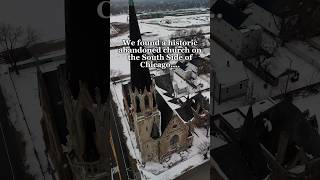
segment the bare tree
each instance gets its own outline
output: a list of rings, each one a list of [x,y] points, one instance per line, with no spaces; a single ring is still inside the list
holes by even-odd
[[[40,36],[38,32],[34,29],[29,26],[29,27],[26,28],[25,32],[25,36],[23,42],[23,46],[25,47],[29,47],[29,46],[34,44],[36,42],[40,40]]]
[[[39,40],[39,35],[35,30],[30,27],[29,27],[25,29],[21,26],[16,26],[9,24],[4,23],[0,23],[0,51],[2,51],[2,56],[6,61],[10,63],[11,67],[14,69],[17,74],[19,74],[17,67],[16,55],[14,50],[18,47],[27,47]]]
[[[198,42],[197,48],[204,48],[202,47],[206,46],[206,39],[202,30],[190,29],[192,30],[178,30],[174,32],[171,36],[171,39],[180,39],[184,41],[189,41],[193,40]]]

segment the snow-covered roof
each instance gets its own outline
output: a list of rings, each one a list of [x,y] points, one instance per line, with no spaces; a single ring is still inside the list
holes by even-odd
[[[215,136],[210,136],[210,139],[211,149],[215,149],[227,144],[227,142],[220,138]]]
[[[270,99],[266,99],[255,103],[252,105],[253,115],[255,117],[261,113],[265,111],[275,105],[275,102],[272,100]],[[250,106],[248,105],[249,106],[240,107],[239,110],[244,114],[246,114],[247,113]]]
[[[236,110],[232,111],[229,111],[231,112],[225,113],[223,115],[224,119],[235,129],[239,129],[244,123],[245,121],[245,117],[240,111]]]
[[[215,70],[215,75],[219,83],[223,85],[231,85],[248,79],[248,77],[243,64],[241,61],[227,61],[225,65],[220,65],[220,67],[215,67],[214,72]],[[229,62],[229,66],[228,64]]]
[[[272,57],[268,59],[264,62],[266,63],[270,63],[270,64],[268,68],[269,73],[275,77],[279,77],[280,76],[284,73],[285,73],[287,69],[286,66],[284,66],[280,59],[276,57]]]
[[[188,86],[187,82],[178,75],[175,73],[173,73],[173,80],[174,84],[176,84],[179,89],[187,88]]]

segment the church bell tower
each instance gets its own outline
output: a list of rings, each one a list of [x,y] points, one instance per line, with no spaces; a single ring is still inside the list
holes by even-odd
[[[108,61],[109,55],[105,48],[109,47],[108,40],[110,38],[106,30],[109,25],[109,21],[105,19],[100,18],[97,13],[97,7],[101,0],[86,1],[70,0],[65,0],[65,17],[66,21],[65,25],[66,39],[66,66],[59,69],[59,80],[61,84],[60,88],[63,100],[67,121],[66,125],[69,132],[68,142],[67,146],[68,150],[67,156],[73,175],[76,180],[105,180],[110,179],[110,149],[108,141],[110,128],[109,124],[109,106],[110,108],[108,83],[109,75],[109,65]],[[109,7],[104,7],[107,12]]]
[[[161,122],[160,117],[160,113],[158,109],[155,97],[155,85],[152,79],[148,68],[139,66],[142,60],[133,60],[130,61],[131,79],[129,91],[131,102],[131,113],[133,117],[134,130],[136,135],[137,143],[141,152],[141,156],[143,161],[148,161],[152,160],[157,161],[159,160],[158,153],[159,155],[159,138],[161,134],[160,127]],[[142,39],[139,27],[133,0],[129,0],[129,22],[130,40],[135,42]],[[139,47],[136,42],[135,44],[130,46],[131,49],[138,49]],[[141,59],[142,54],[138,53],[133,53],[132,56],[140,56]]]

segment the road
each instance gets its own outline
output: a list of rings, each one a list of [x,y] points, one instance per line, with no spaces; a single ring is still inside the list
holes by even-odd
[[[202,180],[210,180],[210,161],[207,162],[187,172],[181,176],[175,179],[176,180],[197,180],[195,179]]]
[[[24,153],[23,149],[24,147],[20,141],[18,141],[18,138],[22,138],[17,136],[17,132],[15,130],[12,126],[8,117],[8,113],[6,103],[0,87],[0,170],[1,168],[0,175],[0,180],[16,180],[25,179],[26,177],[23,158],[21,153]]]
[[[113,143],[113,153],[115,157],[116,164],[118,165],[120,177],[121,180],[133,179],[134,175],[132,171],[130,171],[132,168],[129,159],[129,157],[124,138],[123,139],[122,130],[122,126],[119,118],[117,115],[116,106],[114,102],[111,102],[111,128],[111,132]]]
[[[10,156],[11,155],[7,154],[7,143],[5,138],[4,137],[3,131],[1,131],[0,134],[0,167],[1,171],[0,175],[0,179],[12,180],[16,177],[14,177],[14,172],[11,168],[11,163]],[[0,126],[2,126],[1,123]]]

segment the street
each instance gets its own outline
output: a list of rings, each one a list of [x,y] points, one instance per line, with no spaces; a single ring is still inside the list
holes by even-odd
[[[13,168],[11,164],[10,155],[8,154],[7,145],[6,141],[4,137],[5,137],[2,130],[3,129],[0,121],[0,130],[1,128],[0,135],[0,169],[1,167],[0,179],[13,180],[15,179],[14,174]]]
[[[24,156],[24,147],[23,142],[19,141],[18,142],[18,138],[23,138],[17,136],[18,134],[12,126],[8,117],[8,113],[6,104],[5,99],[2,92],[0,88],[0,167],[1,171],[0,175],[0,179],[7,180],[14,180],[27,179],[24,166],[24,161],[22,156]]]

